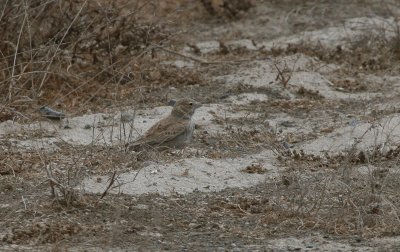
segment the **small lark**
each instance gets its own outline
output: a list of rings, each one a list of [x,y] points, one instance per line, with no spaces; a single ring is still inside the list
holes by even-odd
[[[174,106],[169,116],[161,120],[151,127],[142,137],[130,144],[128,148],[135,150],[141,149],[148,147],[159,149],[180,148],[191,142],[194,129],[194,124],[192,120],[192,116],[197,108],[198,108],[202,105],[194,100],[185,98],[177,101]]]

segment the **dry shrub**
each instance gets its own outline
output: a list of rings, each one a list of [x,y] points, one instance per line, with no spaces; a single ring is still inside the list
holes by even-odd
[[[0,31],[2,38],[0,45],[0,87],[3,91],[0,97],[0,101],[8,107],[12,106],[20,110],[29,108],[38,103],[50,103],[54,104],[68,102],[73,106],[94,96],[98,89],[97,85],[107,85],[134,82],[129,73],[136,70],[128,67],[132,66],[131,61],[144,55],[150,45],[156,44],[167,38],[162,26],[159,22],[143,21],[141,10],[148,4],[137,1],[87,1],[83,0],[67,1],[50,1],[44,0],[20,1],[4,1],[0,4],[1,14]],[[85,97],[79,101],[69,97],[72,95]]]
[[[329,233],[339,235],[358,235],[368,237],[399,233],[400,231],[400,225],[398,213],[398,198],[393,192],[391,188],[400,182],[400,177],[396,175],[391,177],[390,181],[386,180],[383,190],[374,190],[372,180],[378,178],[366,176],[368,175],[353,177],[350,182],[346,182],[339,176],[333,173],[327,176],[326,174],[305,175],[298,172],[291,172],[283,177],[282,182],[269,196],[270,205],[262,219],[262,222],[269,225],[278,225],[280,230],[294,229],[303,230],[323,230]]]
[[[380,154],[374,150],[367,155],[364,151],[360,152],[351,150],[335,156],[326,155],[325,157],[308,155],[303,152],[295,154],[292,159],[286,160],[286,164],[290,167],[273,186],[268,186],[268,205],[262,218],[263,224],[272,225],[283,232],[289,229],[306,230],[320,230],[337,235],[359,235],[365,237],[371,237],[392,234],[398,234],[400,230],[399,207],[399,195],[395,192],[400,182],[400,175],[397,170],[399,159],[399,147]]]

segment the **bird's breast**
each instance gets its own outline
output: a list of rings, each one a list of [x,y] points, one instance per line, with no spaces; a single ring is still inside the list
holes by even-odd
[[[186,135],[186,139],[185,140],[189,142],[191,141],[193,134],[195,126],[194,122],[192,120],[188,123],[185,134]]]

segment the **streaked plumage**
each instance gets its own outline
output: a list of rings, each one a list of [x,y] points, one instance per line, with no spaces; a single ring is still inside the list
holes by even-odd
[[[177,101],[174,106],[169,116],[161,120],[154,125],[140,138],[129,145],[129,149],[136,150],[146,148],[166,149],[169,148],[180,148],[191,142],[194,129],[194,124],[192,121],[192,116],[197,108],[202,105],[194,100],[185,98]]]

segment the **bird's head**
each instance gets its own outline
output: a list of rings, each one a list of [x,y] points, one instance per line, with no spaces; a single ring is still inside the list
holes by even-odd
[[[194,113],[197,108],[201,107],[201,103],[198,102],[192,99],[186,98],[184,98],[176,101],[172,110],[171,114],[177,117],[181,118],[190,119],[191,117]]]

